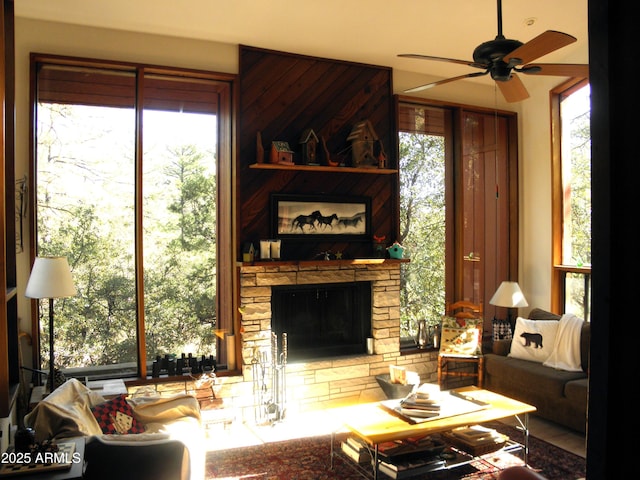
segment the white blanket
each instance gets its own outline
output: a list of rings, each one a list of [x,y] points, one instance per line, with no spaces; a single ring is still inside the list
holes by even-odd
[[[553,348],[551,353],[543,365],[551,367],[556,369],[568,371],[582,371],[581,362],[581,351],[580,347],[581,331],[584,320],[572,314],[564,314],[560,319]]]
[[[102,434],[101,428],[91,410],[92,407],[106,400],[97,393],[92,391],[76,379],[72,378],[64,383],[36,405],[32,411],[25,416],[24,425],[33,428],[36,433],[36,441],[41,442],[48,439],[57,440],[70,437]]]

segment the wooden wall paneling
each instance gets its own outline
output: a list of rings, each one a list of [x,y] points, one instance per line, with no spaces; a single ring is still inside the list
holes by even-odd
[[[300,171],[293,167],[289,170],[261,170],[248,168],[256,162],[256,138],[260,131],[266,162],[272,141],[287,141],[294,152],[294,161],[300,162],[299,137],[305,129],[312,128],[319,137],[324,137],[333,160],[340,159],[350,166],[351,152],[347,138],[356,122],[369,120],[384,147],[389,168],[397,167],[397,145],[391,81],[391,69],[241,46],[240,57],[238,196],[238,240],[241,244],[271,237],[270,198],[272,193],[314,194],[367,196],[372,198],[372,232],[391,238],[397,236],[397,175],[375,175],[370,172]],[[283,256],[287,259],[310,259],[324,250],[343,251],[351,258],[371,256],[371,242],[319,242],[290,240],[283,244]]]

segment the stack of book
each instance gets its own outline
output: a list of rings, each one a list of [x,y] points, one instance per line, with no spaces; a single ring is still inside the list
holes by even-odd
[[[493,429],[478,425],[457,428],[443,434],[446,440],[454,446],[463,450],[475,456],[481,455],[495,451],[503,447],[508,439],[508,436],[502,434]]]
[[[372,458],[370,449],[365,442],[354,436],[348,436],[345,440],[341,442],[341,448],[343,453],[348,457],[357,463],[362,464],[370,464]]]
[[[381,461],[378,466],[379,471],[391,478],[396,480],[413,477],[417,475],[441,469],[446,466],[446,461],[438,456],[431,459],[419,461],[404,461],[393,463],[388,463],[384,461]]]
[[[429,417],[438,416],[441,410],[439,390],[437,392],[427,384],[423,384],[414,392],[408,395],[400,403],[400,413],[412,417]]]
[[[409,438],[402,440],[385,442],[378,445],[378,469],[393,479],[399,479],[442,468],[446,463],[440,456],[446,445],[438,436],[422,436]],[[364,441],[355,436],[349,435],[341,444],[341,451],[349,458],[360,465],[372,465],[372,447],[367,445]]]
[[[380,462],[377,468],[386,475],[393,479],[401,479],[432,471],[437,470],[445,466],[445,460],[440,456],[446,445],[436,436],[423,436],[421,437],[413,437],[399,441],[382,443],[378,445]]]

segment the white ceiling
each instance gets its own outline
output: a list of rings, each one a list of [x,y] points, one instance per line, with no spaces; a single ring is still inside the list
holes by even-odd
[[[432,76],[445,78],[479,71],[470,67],[443,62],[397,58],[398,53],[416,53],[471,61],[473,49],[482,42],[494,39],[497,33],[497,0],[15,0],[15,16],[84,25],[245,45],[300,54],[359,62],[423,74],[425,83],[432,80]],[[546,30],[557,30],[576,36],[578,41],[538,60],[545,63],[561,62],[588,63],[587,0],[503,0],[503,33],[505,37],[526,42]],[[492,82],[488,77],[480,77],[479,82]]]

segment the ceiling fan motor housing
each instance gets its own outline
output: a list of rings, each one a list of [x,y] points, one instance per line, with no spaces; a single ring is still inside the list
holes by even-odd
[[[473,58],[475,63],[485,65],[494,80],[499,81],[508,81],[511,77],[512,68],[518,64],[511,61],[509,65],[502,60],[506,55],[523,45],[523,43],[517,40],[507,39],[498,36],[493,40],[485,42],[476,47],[473,53]]]

